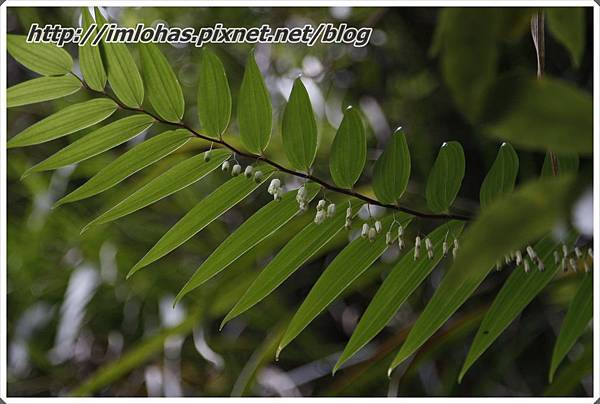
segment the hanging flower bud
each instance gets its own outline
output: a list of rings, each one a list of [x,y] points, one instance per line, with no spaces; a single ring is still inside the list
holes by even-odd
[[[399,225],[398,228],[398,236],[399,238],[403,236],[404,230],[404,229],[402,225]]]
[[[389,230],[386,234],[386,244],[389,245],[393,244],[393,242],[392,235],[390,231]]]
[[[271,180],[270,184],[268,188],[268,193],[274,195],[275,195],[275,191],[279,188],[280,188],[280,180],[276,178],[272,180]]]
[[[253,173],[253,167],[251,165],[247,165],[244,171],[244,176],[247,178],[251,178]]]
[[[563,257],[564,255],[565,259],[568,255],[568,249],[566,245],[564,243],[562,246]]]
[[[299,188],[298,189],[296,199],[299,203],[306,201],[307,193],[305,186],[303,185]]]
[[[525,273],[528,273],[530,269],[529,262],[529,261],[526,257],[523,262],[524,268]]]
[[[580,259],[582,255],[581,250],[577,247],[575,247],[574,250],[577,258]]]
[[[211,151],[209,150],[204,152],[204,157],[203,157],[205,162],[208,162],[210,159],[211,155]]]
[[[361,237],[366,238],[368,235],[369,229],[369,225],[366,223],[364,223],[362,227],[361,236]]]
[[[231,172],[232,176],[238,176],[241,172],[241,165],[237,164],[236,163],[233,167]]]
[[[455,244],[452,250],[452,255],[454,260],[455,260],[457,255],[458,249]]]
[[[417,235],[415,239],[414,256],[414,260],[417,260],[420,256],[420,249],[421,241],[420,236]]]
[[[321,210],[325,209],[326,203],[327,202],[323,199],[319,200],[319,201],[317,205],[317,210]]]
[[[335,204],[332,203],[327,206],[327,217],[329,218],[334,216],[336,211],[336,207]]]
[[[230,162],[227,160],[222,163],[221,168],[223,172],[229,171],[230,167]]]
[[[351,207],[348,207],[346,210],[346,219],[348,220],[352,218],[352,211]]]
[[[571,258],[569,260],[569,265],[572,271],[576,272],[577,271],[577,267],[575,259]]]
[[[376,229],[377,234],[381,233],[382,229],[382,223],[378,220],[377,220],[374,225],[375,227],[375,231]]]
[[[350,230],[352,226],[352,223],[350,219],[346,219],[344,227],[348,230]]]
[[[527,246],[526,250],[528,255],[532,261],[536,261],[534,260],[538,257],[537,256],[535,252],[531,246]]]
[[[553,254],[554,258],[554,261],[556,265],[558,265],[560,258],[558,251],[555,250]]]
[[[260,183],[262,181],[263,175],[262,171],[258,170],[254,173],[254,178],[255,182]]]
[[[402,250],[404,247],[404,240],[401,236],[399,239],[398,237],[398,244],[399,250]]]
[[[273,196],[275,201],[280,201],[282,197],[283,192],[281,188],[279,187],[280,188],[276,188],[274,193]]]
[[[522,262],[522,254],[520,250],[518,251],[516,251],[516,262],[515,262],[518,267]]]
[[[325,219],[325,212],[321,210],[317,211],[314,221],[317,224],[322,224]]]
[[[455,238],[454,241],[454,248],[457,249],[459,248],[459,244],[458,239]]]
[[[542,260],[538,258],[537,261],[537,266],[539,271],[541,272],[545,270],[545,266]]]
[[[446,240],[444,240],[442,246],[442,254],[444,257],[447,253],[448,251],[448,244]]]
[[[377,233],[375,228],[374,227],[370,227],[368,231],[368,238],[370,242],[374,241],[376,237]]]
[[[434,256],[433,247],[431,242],[429,238],[425,238],[425,245],[427,253],[429,259],[432,259]]]

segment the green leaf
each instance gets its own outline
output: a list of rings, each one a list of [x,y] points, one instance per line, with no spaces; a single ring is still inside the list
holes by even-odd
[[[251,53],[247,60],[239,95],[238,108],[238,124],[242,141],[248,150],[257,154],[261,154],[268,145],[270,138],[272,126],[272,110],[270,97],[264,82],[263,78],[255,60],[254,53]]]
[[[575,395],[576,389],[580,386],[583,379],[594,373],[594,345],[593,340],[585,343],[581,353],[571,362],[562,369],[554,380],[543,393],[543,397],[571,397]]]
[[[155,121],[151,116],[144,114],[137,114],[118,120],[96,130],[82,137],[43,161],[32,167],[25,172],[24,176],[28,175],[33,172],[37,172],[50,170],[76,163],[92,157],[121,144],[138,135],[151,126]]]
[[[390,142],[376,162],[373,169],[373,189],[378,200],[383,203],[393,204],[402,196],[407,186],[411,170],[411,159],[405,135],[400,128],[395,131],[390,140]]]
[[[316,156],[317,146],[317,130],[315,118],[309,96],[300,78],[295,80],[287,105],[283,111],[282,126],[282,137],[284,150],[289,161],[294,168],[308,171]]]
[[[149,139],[137,145],[119,157],[103,168],[84,184],[69,194],[57,201],[54,207],[57,207],[63,204],[87,198],[100,193],[114,186],[138,171],[168,155],[176,150],[186,143],[193,136],[187,130],[179,129],[165,132]]]
[[[171,122],[180,122],[183,116],[185,104],[182,90],[177,78],[165,56],[161,52],[155,44],[151,43],[139,44],[143,78],[146,85],[149,100],[156,113],[164,119]]]
[[[80,67],[84,80],[90,88],[96,91],[103,91],[106,84],[107,78],[102,59],[99,46],[92,46],[92,41],[96,36],[98,31],[98,27],[96,27],[85,44],[79,46],[79,61]],[[84,33],[87,32],[90,26],[95,23],[87,7],[81,8],[82,26]]]
[[[573,300],[570,305],[562,325],[553,350],[552,359],[549,374],[549,382],[552,383],[554,376],[556,370],[564,358],[571,349],[577,340],[583,333],[592,319],[593,313],[593,278],[592,273],[587,273],[584,277]]]
[[[344,116],[333,141],[331,148],[329,165],[332,178],[337,185],[343,188],[352,188],[359,178],[366,162],[367,144],[363,123],[361,118],[359,112],[351,107],[348,107],[344,113]]]
[[[200,74],[198,82],[198,87],[197,104],[200,122],[207,135],[214,137],[220,138],[227,128],[229,124],[231,112],[231,97],[230,90],[225,70],[221,61],[211,50],[205,48],[202,52],[202,56],[200,60]]]
[[[440,212],[447,211],[454,201],[460,189],[465,171],[465,159],[463,149],[460,143],[455,141],[451,141],[443,143],[429,175],[426,187],[426,197],[429,208],[434,212]]]
[[[535,263],[531,263],[533,268],[531,272],[526,273],[522,264],[513,270],[484,317],[471,346],[459,375],[459,382],[472,365],[510,324],[555,276],[560,267],[560,263],[554,263],[553,251],[560,249],[561,243],[553,240],[551,236],[547,236],[538,242],[533,249],[544,264],[545,271],[538,270]],[[571,234],[566,243],[570,248],[573,244],[575,237]]]
[[[561,153],[556,155],[557,159],[558,170],[557,175],[574,174],[578,173],[579,163],[579,156],[575,153]],[[550,153],[546,152],[545,158],[543,164],[541,172],[542,177],[550,176],[554,176],[554,174],[550,157]]]
[[[115,112],[117,105],[111,100],[107,98],[98,98],[68,106],[61,111],[57,112],[25,129],[8,141],[7,148],[22,147],[42,143],[62,137],[101,122]]]
[[[243,295],[222,321],[221,329],[226,322],[248,310],[266,297],[305,263],[311,259],[317,252],[343,229],[345,221],[348,204],[345,200],[336,206],[336,213],[333,217],[320,224],[312,222],[302,229],[294,238],[290,240],[259,274]]]
[[[72,94],[79,90],[82,86],[81,82],[75,77],[71,75],[48,77],[41,77],[37,78],[17,84],[7,89],[6,95],[8,108],[51,100],[63,97]]]
[[[133,108],[138,108],[142,105],[144,97],[144,85],[138,69],[125,43],[109,43],[103,42],[103,47],[106,58],[108,78],[108,82],[119,100],[128,107]]]
[[[298,203],[296,199],[296,192],[287,192],[280,201],[273,201],[262,208],[243,223],[240,227],[218,246],[212,254],[202,263],[176,297],[175,303],[192,290],[200,286],[224,269],[246,252],[279,229],[296,215],[298,214]],[[309,183],[306,185],[307,195],[307,202],[311,201],[317,194],[320,188],[317,184]]]
[[[585,45],[585,9],[581,7],[549,7],[544,9],[547,15],[548,27],[551,34],[569,51],[572,63],[575,67],[579,67],[583,56]]]
[[[26,43],[26,36],[18,35],[7,35],[7,51],[15,60],[29,69],[44,76],[63,75],[70,73],[72,68],[73,62],[72,58],[66,50],[50,43]]]
[[[432,297],[412,328],[406,340],[390,366],[390,372],[412,354],[462,305],[485,278],[498,259],[534,241],[552,229],[561,218],[568,214],[567,208],[573,197],[573,178],[565,176],[539,180],[522,187],[515,192],[498,200],[481,212],[477,219],[473,222],[464,234],[456,259]]]
[[[480,189],[480,206],[483,209],[495,200],[503,195],[511,193],[513,191],[519,168],[519,159],[513,147],[507,143],[503,143],[500,147],[496,159],[485,178]]]
[[[116,205],[105,212],[85,226],[82,230],[82,232],[86,231],[91,226],[104,223],[115,220],[145,207],[194,183],[198,181],[213,171],[232,154],[229,151],[220,149],[212,151],[210,161],[204,162],[204,155],[197,155],[181,162],[172,167],[137,190]]]
[[[375,262],[387,248],[385,234],[381,234],[372,242],[365,238],[360,237],[353,241],[340,252],[321,275],[295,314],[284,334],[278,348],[277,356],[296,336],[355,280]],[[402,214],[399,221],[404,227],[413,219]],[[388,228],[392,222],[391,217],[387,217],[382,221],[384,230]],[[397,236],[397,232],[392,232],[393,239]]]
[[[547,77],[541,79],[517,77],[509,77],[504,80],[500,80],[495,90],[491,92],[493,100],[489,106],[487,133],[491,136],[502,139],[522,148],[542,151],[553,150],[563,153],[578,153],[584,155],[591,155],[593,150],[593,102],[590,94],[564,81]]]
[[[264,174],[262,179],[258,182],[251,178],[247,178],[243,175],[232,178],[198,203],[181,218],[176,224],[171,227],[131,270],[128,275],[129,277],[138,270],[161,258],[184,243],[238,203],[250,194],[269,178],[274,170],[269,165],[257,166],[257,170],[261,170]]]
[[[407,251],[396,265],[392,268],[362,316],[342,354],[333,369],[334,374],[342,364],[355,354],[385,327],[405,301],[424,280],[443,258],[443,244],[445,240],[450,249],[454,239],[459,237],[464,226],[463,222],[451,221],[440,226],[428,235],[433,247],[434,255],[432,259],[428,258],[427,254],[422,254],[420,258],[414,260],[414,248]]]

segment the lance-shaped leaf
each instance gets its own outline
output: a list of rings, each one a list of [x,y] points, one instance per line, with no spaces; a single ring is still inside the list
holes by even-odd
[[[426,278],[433,269],[443,259],[443,242],[447,243],[448,248],[452,248],[453,240],[459,237],[464,226],[463,222],[451,221],[439,227],[432,232],[428,236],[433,246],[433,258],[429,258],[427,253],[422,253],[419,259],[414,260],[414,247],[405,253],[398,263],[392,268],[370,303],[360,320],[343,352],[333,369],[334,373],[344,363],[372,339],[385,327],[405,301]]]
[[[26,36],[18,35],[7,35],[7,51],[15,60],[29,69],[44,76],[63,75],[71,72],[73,61],[71,57],[67,51],[53,44],[45,43],[26,43]]]
[[[268,165],[257,166],[257,170],[261,170],[264,174],[260,181],[240,175],[231,179],[202,200],[188,212],[174,225],[160,239],[129,272],[128,277],[138,270],[152,263],[180,246],[246,197],[268,179],[274,170]]]
[[[229,124],[232,104],[230,90],[225,70],[221,61],[210,49],[203,49],[200,61],[200,73],[198,83],[197,106],[201,125],[206,134],[212,137],[220,138],[227,128]]]
[[[109,43],[103,42],[103,47],[106,58],[108,79],[109,84],[119,100],[128,107],[135,108],[139,108],[142,104],[144,97],[144,85],[138,69],[129,50],[125,43]]]
[[[390,372],[412,354],[462,305],[485,278],[498,259],[532,242],[550,231],[566,214],[574,193],[572,177],[565,176],[539,180],[522,187],[517,191],[498,200],[481,212],[479,216],[470,226],[464,235],[456,259],[427,305],[415,323],[403,345],[390,366]]]
[[[143,78],[146,85],[149,100],[156,113],[167,121],[174,122],[179,122],[183,116],[184,112],[184,100],[182,90],[175,74],[166,58],[154,43],[148,43],[139,45]]]
[[[119,145],[138,135],[151,126],[154,122],[154,118],[145,114],[136,114],[111,123],[92,132],[77,140],[48,158],[27,170],[24,175],[25,176],[33,172],[37,172],[51,170],[68,165],[80,162]]]
[[[336,206],[336,214],[322,224],[310,223],[288,242],[259,274],[244,294],[222,321],[221,329],[226,322],[248,310],[266,297],[305,263],[309,261],[320,249],[337,235],[344,227],[348,203],[344,201]],[[354,205],[352,216],[356,213],[357,209]]]
[[[353,241],[341,251],[322,274],[313,287],[292,319],[282,338],[278,348],[277,355],[316,317],[350,285],[355,280],[375,262],[387,248],[385,234],[380,234],[373,242],[365,238],[360,237]],[[408,215],[402,215],[397,219],[404,227],[411,221]],[[392,217],[387,217],[382,221],[384,230],[392,224]],[[397,236],[397,232],[392,232],[392,240]]]
[[[410,153],[405,135],[399,127],[393,134],[388,144],[381,155],[376,162],[373,169],[373,189],[378,200],[383,203],[395,203],[403,194],[407,186],[411,170],[411,162]]]
[[[331,148],[329,167],[332,178],[336,185],[345,188],[352,188],[360,176],[364,167],[366,160],[367,143],[363,124],[359,112],[351,107],[348,107],[344,113],[344,116],[333,141]]]
[[[429,175],[426,187],[426,195],[427,203],[431,211],[436,212],[440,212],[447,211],[455,199],[460,189],[464,175],[465,169],[465,159],[463,149],[459,142],[453,141],[443,143]]]
[[[109,209],[84,227],[82,232],[94,225],[100,224],[115,220],[145,207],[194,183],[200,180],[218,167],[225,160],[231,155],[229,151],[220,149],[212,151],[210,160],[208,162],[204,161],[204,155],[197,155],[181,162],[172,167],[137,190],[113,207]]]
[[[220,244],[214,252],[202,263],[176,297],[175,303],[192,290],[200,286],[224,269],[246,252],[279,229],[298,213],[298,204],[295,192],[289,192],[283,196],[282,201],[273,201],[262,208],[242,224],[239,228]],[[317,194],[320,188],[317,184],[310,183],[305,185],[307,192],[307,202],[311,201]]]
[[[493,96],[488,108],[486,133],[494,137],[509,141],[513,144],[522,148],[542,151],[553,150],[563,153],[578,153],[582,155],[591,155],[593,151],[593,104],[591,95],[567,82],[547,77],[542,78],[510,76],[504,80],[500,80],[495,89],[490,91]]]
[[[471,366],[510,324],[555,276],[560,268],[560,262],[554,262],[553,252],[560,249],[561,243],[553,240],[549,235],[535,244],[534,251],[542,262],[544,270],[539,270],[538,263],[528,261],[532,268],[531,272],[526,273],[522,264],[515,268],[492,303],[483,320],[472,343],[459,376],[459,382]],[[575,239],[572,233],[566,241],[566,245],[571,247]],[[530,260],[525,256],[524,260]]]
[[[485,178],[480,189],[480,205],[482,209],[487,206],[500,196],[510,193],[513,191],[519,168],[519,159],[513,147],[507,143],[503,143],[500,148],[493,164]]]
[[[6,146],[10,148],[28,146],[46,142],[75,132],[93,125],[102,121],[114,113],[118,106],[111,100],[107,98],[98,98],[69,106],[59,111],[25,129],[8,141]]]
[[[553,351],[549,375],[549,381],[552,383],[556,369],[573,346],[578,338],[582,335],[592,318],[593,314],[593,278],[592,273],[584,274],[584,279],[582,280],[577,292],[570,305],[558,335]]]
[[[578,172],[579,164],[579,156],[575,153],[561,153],[556,155],[557,171],[556,175],[575,174]],[[551,160],[550,154],[548,151],[545,156],[545,157],[540,175],[544,177],[549,176],[553,176],[555,175]]]
[[[17,84],[7,89],[6,95],[8,108],[51,100],[67,96],[79,90],[82,86],[81,82],[75,77],[71,75],[48,77],[40,77]]]
[[[576,68],[580,65],[585,46],[585,9],[581,7],[549,7],[544,10],[547,16],[548,28],[551,34],[569,51],[572,63]]]
[[[57,207],[63,204],[87,198],[100,193],[114,186],[138,171],[168,155],[186,143],[193,136],[187,130],[179,129],[178,130],[168,131],[156,136],[137,145],[119,157],[103,168],[84,184],[69,194],[57,201],[54,207]]]
[[[103,91],[107,80],[107,76],[102,59],[99,46],[92,46],[92,41],[97,36],[98,28],[96,25],[85,44],[79,46],[79,61],[80,67],[84,80],[91,89],[98,91]],[[84,33],[87,33],[91,26],[95,23],[87,7],[81,8],[82,26]]]
[[[255,60],[254,53],[251,53],[247,60],[239,95],[238,108],[238,124],[242,141],[248,150],[257,154],[261,154],[268,145],[271,133],[272,125],[272,110],[270,97],[264,82],[263,78]]]
[[[282,126],[282,137],[284,150],[289,161],[294,168],[308,171],[315,158],[317,149],[317,130],[315,118],[309,96],[305,87],[300,78],[295,80],[287,105],[283,111]]]

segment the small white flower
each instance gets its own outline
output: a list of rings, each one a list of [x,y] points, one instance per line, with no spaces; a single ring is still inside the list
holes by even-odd
[[[535,252],[531,246],[527,246],[526,250],[528,255],[532,261],[536,261],[534,260],[538,257],[537,256]]]
[[[569,260],[569,265],[572,271],[577,271],[577,267],[575,259],[571,258]]]
[[[378,220],[374,223],[375,229],[378,234],[381,233],[382,229],[382,223]]]
[[[518,251],[516,251],[516,262],[515,262],[518,267],[522,262],[522,254],[520,250]]]
[[[229,171],[230,167],[230,162],[226,160],[226,161],[223,162],[221,166],[222,171]]]
[[[352,217],[352,211],[351,207],[348,207],[346,210],[346,219],[351,219]]]
[[[321,199],[320,201],[319,199],[317,206],[317,210],[321,210],[325,209],[326,203],[327,202],[323,199]]]
[[[361,237],[366,238],[368,235],[369,229],[369,225],[366,223],[365,222],[362,226],[361,235]]]
[[[453,259],[455,260],[457,255],[458,249],[456,246],[457,245],[455,245],[452,250]]]
[[[459,244],[458,239],[455,238],[453,244],[454,244],[454,248],[457,249],[459,248]]]
[[[272,180],[271,180],[270,184],[268,188],[268,193],[274,195],[277,189],[280,188],[280,180],[276,178]]]
[[[421,240],[420,236],[417,235],[415,239],[414,256],[414,260],[417,260],[420,256],[420,252]]]
[[[250,165],[246,166],[246,167],[244,171],[244,174],[246,178],[251,178],[253,173],[253,167]]]
[[[577,247],[576,246],[574,250],[576,255],[576,256],[578,259],[581,258],[582,254],[580,249]]]
[[[207,162],[210,160],[211,155],[211,151],[209,150],[207,151],[205,151],[204,156],[204,161]]]
[[[336,207],[335,204],[332,203],[327,206],[327,217],[329,218],[334,216],[336,211]]]
[[[432,259],[434,256],[433,248],[431,240],[429,238],[425,238],[425,245],[427,253],[429,259]]]
[[[443,255],[444,256],[447,254],[448,250],[448,245],[447,241],[444,240],[442,245],[442,249]]]
[[[305,201],[307,196],[307,192],[305,187],[303,184],[302,186],[298,188],[297,195],[297,200],[298,202],[303,201]]]
[[[325,212],[321,210],[318,210],[315,216],[314,222],[317,224],[322,224],[325,219]]]
[[[401,238],[398,238],[398,244],[399,250],[402,250],[404,247],[404,242],[403,238],[399,237]]]
[[[262,171],[258,170],[254,173],[254,180],[258,183],[260,183],[262,181],[263,175]]]
[[[542,260],[538,258],[537,261],[537,265],[538,269],[540,272],[545,270],[545,266]]]
[[[403,226],[401,225],[399,225],[398,230],[398,236],[399,238],[403,236],[404,230]]]
[[[564,243],[562,246],[563,257],[564,255],[565,259],[568,255],[568,249],[566,245]]]
[[[530,269],[529,262],[529,261],[526,257],[523,262],[524,268],[525,273],[528,273]]]
[[[376,238],[377,234],[376,229],[374,227],[370,227],[368,231],[368,240],[372,242]]]
[[[237,164],[236,163],[233,167],[231,172],[232,176],[238,176],[241,172],[241,165]]]
[[[352,223],[350,219],[346,219],[345,224],[346,225],[344,225],[347,230],[350,230],[352,225]]]
[[[393,242],[392,235],[390,231],[389,230],[386,234],[386,243],[387,245],[391,245]]]

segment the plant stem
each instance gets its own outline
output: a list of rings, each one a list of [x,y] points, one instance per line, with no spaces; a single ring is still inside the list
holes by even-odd
[[[110,94],[104,91],[98,91],[90,88],[85,81],[71,71],[72,75],[77,78],[88,91],[111,99],[122,109],[146,114],[161,123],[178,127],[187,130],[196,137],[211,142],[218,144],[230,150],[236,154],[250,159],[259,160],[285,173],[312,181],[331,191],[354,197],[370,204],[406,213],[417,217],[429,219],[452,219],[466,221],[471,220],[470,216],[452,213],[442,214],[437,214],[418,211],[413,209],[398,205],[382,203],[368,196],[359,193],[351,189],[345,189],[329,183],[309,173],[297,171],[286,167],[262,155],[250,153],[241,150],[222,139],[213,138],[199,132],[183,122],[172,122],[165,120],[153,113],[140,108],[135,108],[127,106]]]

